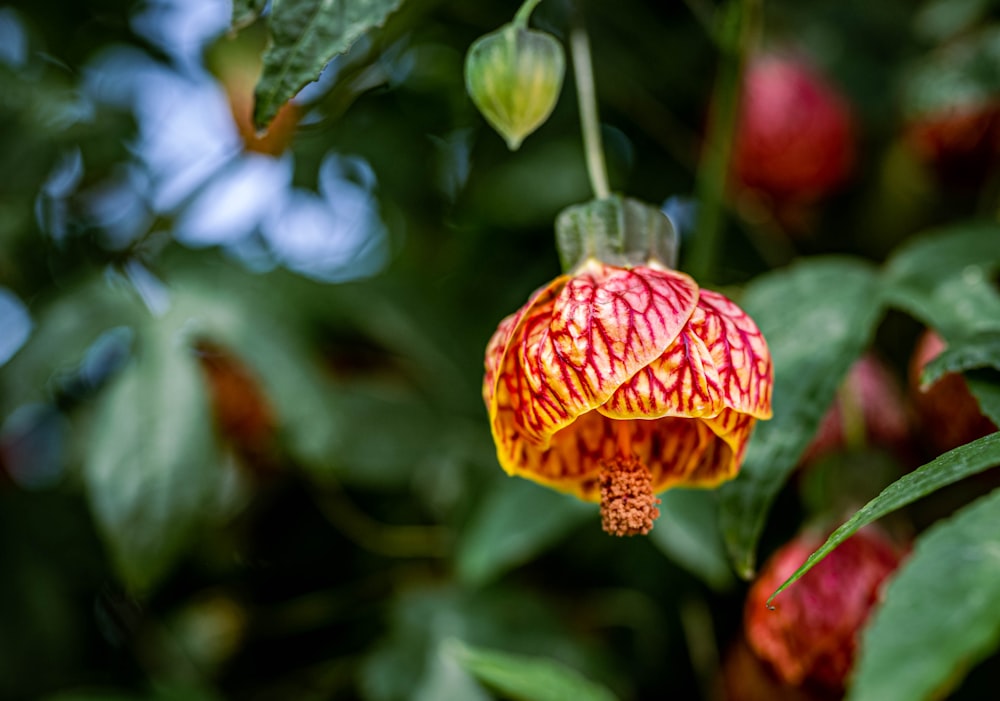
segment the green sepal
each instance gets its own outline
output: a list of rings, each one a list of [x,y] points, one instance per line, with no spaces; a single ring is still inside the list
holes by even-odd
[[[626,267],[656,263],[669,268],[676,267],[678,236],[669,218],[657,208],[634,199],[613,195],[565,208],[556,219],[556,243],[564,272],[570,273],[590,259],[595,259],[607,264]]]

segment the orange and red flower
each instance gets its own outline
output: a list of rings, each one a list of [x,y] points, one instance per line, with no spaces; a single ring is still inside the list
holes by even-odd
[[[755,323],[724,295],[701,289],[691,277],[653,261],[643,265],[609,265],[589,256],[572,271],[535,292],[524,307],[502,321],[487,348],[483,391],[502,468],[510,474],[522,476],[601,504],[603,528],[620,536],[648,532],[658,514],[656,494],[672,486],[712,487],[737,475],[755,419],[771,416],[772,364],[767,346]]]

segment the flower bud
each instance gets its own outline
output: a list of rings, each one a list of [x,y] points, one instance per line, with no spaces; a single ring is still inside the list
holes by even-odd
[[[829,194],[846,180],[852,170],[855,158],[854,125],[849,105],[837,90],[818,72],[804,61],[766,54],[752,60],[746,70],[742,103],[733,154],[733,169],[736,182],[742,187],[764,195],[777,207],[791,203],[809,204]]]
[[[868,445],[892,450],[899,457],[909,457],[910,425],[905,401],[899,383],[888,367],[874,354],[869,353],[861,357],[851,368],[844,380],[837,396],[821,422],[814,438],[805,452],[800,462],[806,464],[816,461],[827,455],[849,448],[859,448]]]
[[[473,102],[493,128],[501,134],[511,150],[516,150],[526,136],[539,127],[553,110],[559,95],[565,69],[565,60],[561,45],[549,34],[508,24],[499,30],[478,39],[470,48],[466,61],[466,85]]]
[[[901,557],[897,549],[875,529],[869,528],[860,531],[831,552],[828,556],[776,598],[770,609],[766,604],[769,597],[824,541],[816,534],[803,535],[784,546],[771,558],[749,591],[745,611],[745,632],[747,641],[756,654],[767,663],[781,680],[792,685],[812,685],[831,690],[841,690],[853,663],[858,634],[874,605],[878,602],[883,583],[899,564]]]

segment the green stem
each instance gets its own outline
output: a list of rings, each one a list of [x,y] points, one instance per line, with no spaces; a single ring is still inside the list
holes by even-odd
[[[758,33],[762,0],[728,0],[719,34],[721,50],[720,63],[711,101],[712,112],[697,178],[696,193],[699,204],[698,227],[688,255],[686,270],[697,279],[707,279],[713,270],[718,252],[722,230],[726,184],[729,176],[730,160],[740,103],[744,64]]]
[[[517,12],[512,22],[514,26],[524,29],[527,28],[529,18],[534,9],[542,0],[525,0]]]
[[[601,136],[589,38],[579,13],[577,13],[570,33],[571,53],[577,90],[579,108],[588,173],[596,199],[606,199],[610,194],[610,189]]]

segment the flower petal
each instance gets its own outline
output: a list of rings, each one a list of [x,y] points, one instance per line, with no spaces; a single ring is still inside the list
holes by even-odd
[[[712,353],[702,339],[709,321],[704,309],[699,305],[675,342],[658,358],[638,371],[631,379],[616,390],[607,403],[597,409],[604,415],[616,419],[641,418],[716,416],[725,406],[720,389],[720,380]]]
[[[727,407],[761,419],[771,418],[771,392],[773,381],[773,371],[771,357],[765,340],[754,322],[735,304],[719,293],[703,289],[699,299],[699,308],[705,312],[705,324],[698,332],[710,351],[718,374],[723,401]]]
[[[678,272],[637,266],[627,270],[594,262],[569,280],[549,309],[535,305],[521,320],[510,336],[497,379],[495,418],[513,420],[512,430],[527,439],[546,447],[552,435],[577,417],[604,403],[624,381],[661,355],[677,337],[697,305],[698,287],[691,278]],[[495,438],[510,431],[494,426]],[[501,398],[500,386],[506,386],[505,397]]]
[[[735,475],[754,419],[726,408],[723,413],[733,425],[714,425],[708,420],[669,417],[653,420],[607,418],[597,411],[588,412],[552,436],[549,446],[544,449],[514,433],[507,442],[498,445],[499,462],[509,474],[522,476],[590,501],[600,501],[598,480],[603,464],[620,457],[620,445],[630,446],[633,455],[651,470],[654,493],[676,486],[706,487],[715,485]]]

